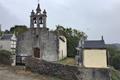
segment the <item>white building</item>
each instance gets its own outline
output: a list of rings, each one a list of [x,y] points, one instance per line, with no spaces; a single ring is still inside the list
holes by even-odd
[[[12,65],[15,65],[16,61],[15,63],[16,58],[15,55],[16,57],[15,51],[16,53],[16,43],[17,39],[15,35],[16,34],[3,34],[0,39],[0,50],[5,50],[10,51],[13,55],[13,61]]]
[[[77,47],[79,59],[78,60],[78,64],[84,67],[93,68],[108,68],[108,54],[107,49],[103,38],[102,36],[102,40],[84,40],[86,41],[82,40],[80,41],[79,45],[78,49]]]

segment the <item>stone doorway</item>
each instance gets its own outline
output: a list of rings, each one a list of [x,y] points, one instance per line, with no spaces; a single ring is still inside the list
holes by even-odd
[[[40,49],[38,48],[34,48],[34,57],[39,58],[40,58]]]

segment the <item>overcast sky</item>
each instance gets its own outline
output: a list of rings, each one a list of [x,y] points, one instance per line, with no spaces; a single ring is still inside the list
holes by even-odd
[[[101,39],[102,34],[103,35],[106,42],[107,43],[120,43],[120,0],[40,0],[41,8],[47,10],[48,16],[47,26],[52,29],[55,29],[55,25],[59,25],[58,24],[68,27],[71,27],[77,29],[81,31],[83,31],[88,35],[88,39]],[[29,26],[29,18],[31,10],[34,9],[35,11],[37,4],[37,0],[0,0],[0,24],[2,24],[2,29],[8,29],[16,24],[21,25],[25,25]]]

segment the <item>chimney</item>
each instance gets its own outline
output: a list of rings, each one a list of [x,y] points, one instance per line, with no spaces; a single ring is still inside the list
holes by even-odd
[[[104,40],[103,36],[101,37],[102,41]]]

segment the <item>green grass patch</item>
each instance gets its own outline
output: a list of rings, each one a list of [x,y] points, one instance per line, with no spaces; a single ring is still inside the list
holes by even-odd
[[[58,63],[66,65],[73,65],[74,67],[75,63],[75,59],[73,58],[65,58],[65,59],[58,61]]]

